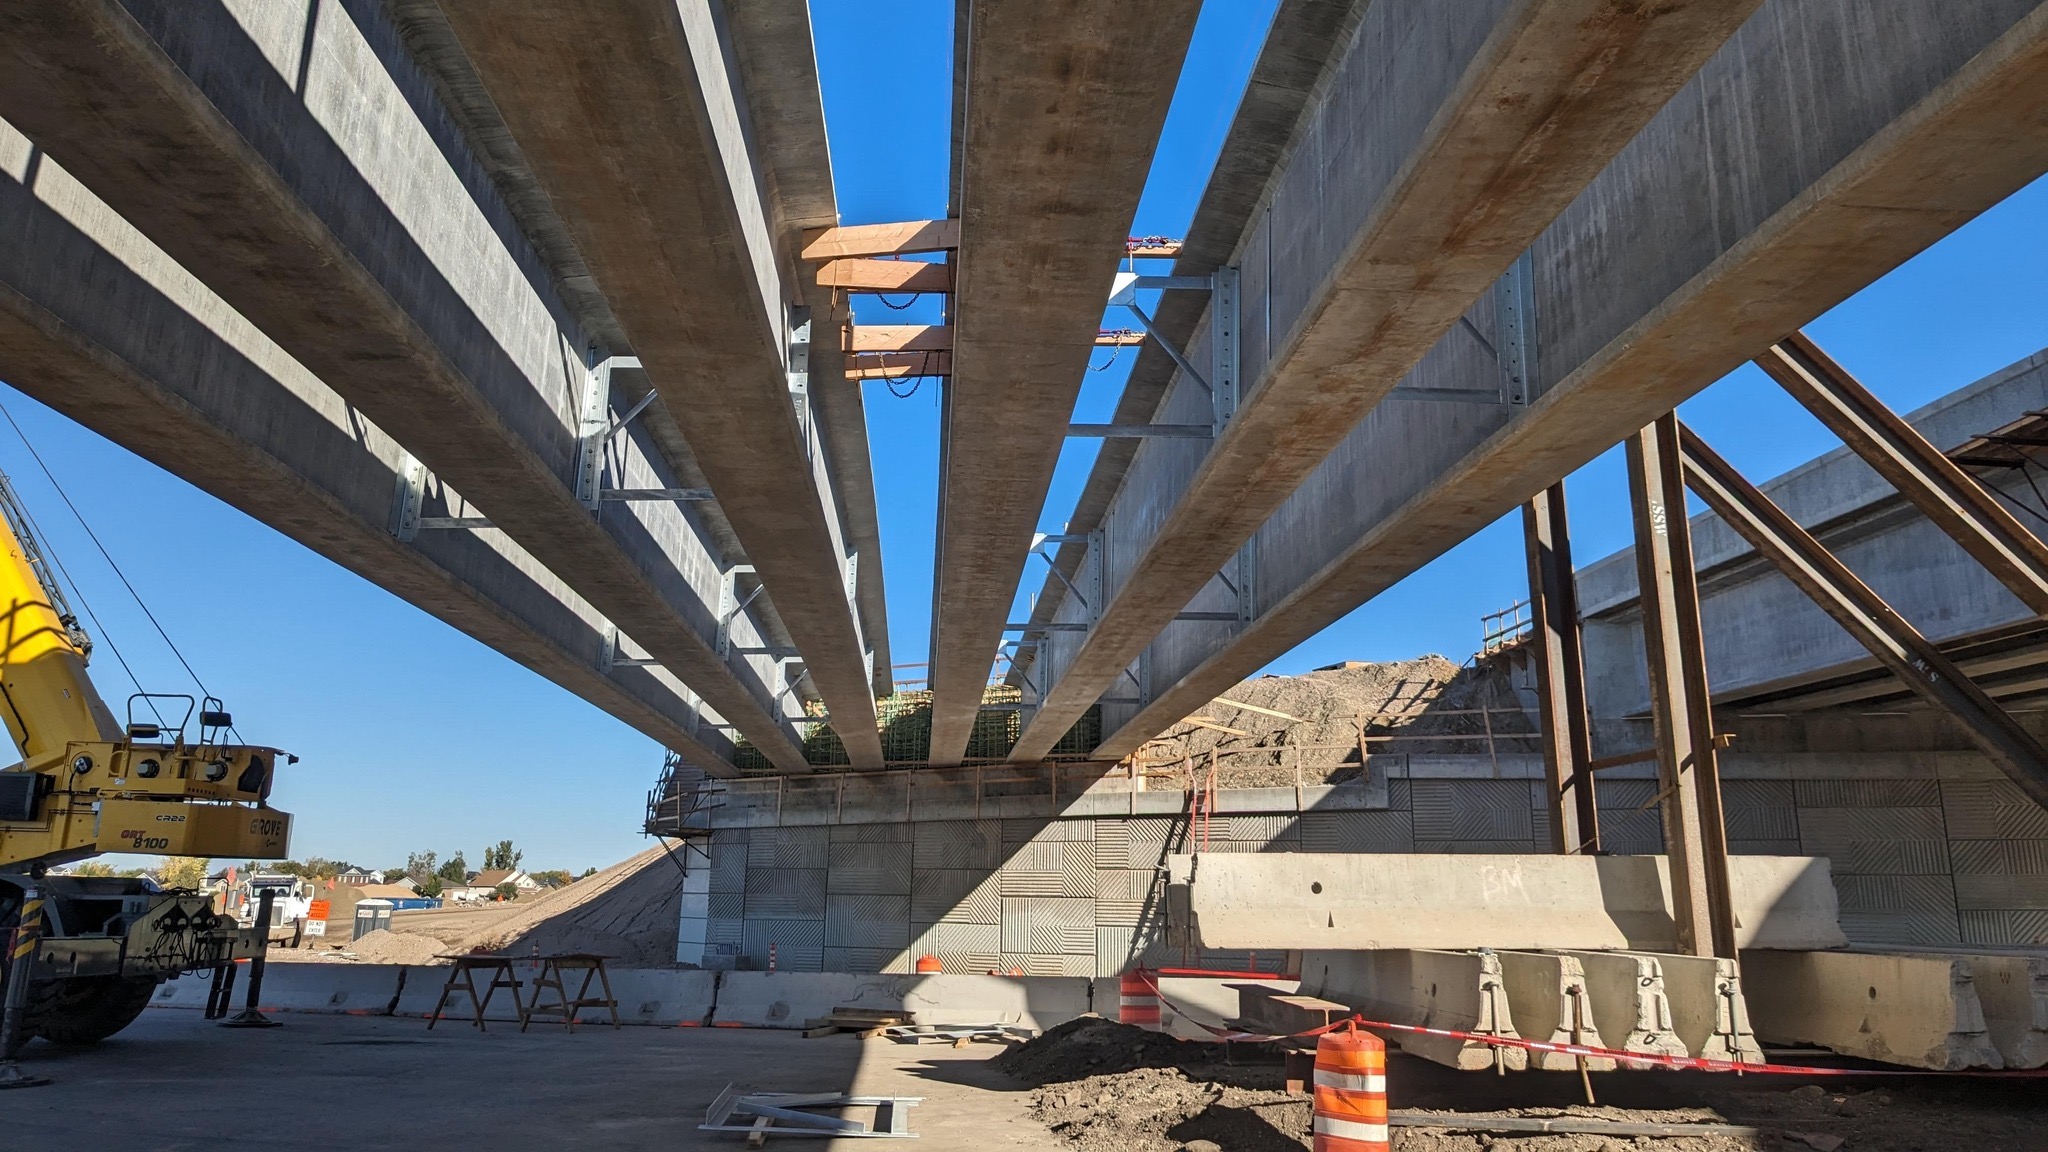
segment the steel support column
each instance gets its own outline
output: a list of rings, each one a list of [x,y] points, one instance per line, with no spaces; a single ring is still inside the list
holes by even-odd
[[[1758,365],[1936,525],[1973,556],[2033,612],[2048,616],[2048,547],[1995,497],[1801,333],[1794,333],[1756,359]]]
[[[1686,515],[1677,418],[1667,414],[1626,441],[1643,629],[1653,707],[1665,847],[1669,863],[1679,953],[1736,958],[1725,838],[1692,549]]]
[[[1571,558],[1564,486],[1559,482],[1523,506],[1523,517],[1532,626],[1535,647],[1545,764],[1552,815],[1551,832],[1554,851],[1564,854],[1600,851],[1581,640],[1580,618]]]
[[[1682,436],[1686,481],[1717,514],[1914,691],[1957,719],[1985,755],[2035,801],[2048,808],[2048,751],[1919,632],[1800,525],[1690,432]]]

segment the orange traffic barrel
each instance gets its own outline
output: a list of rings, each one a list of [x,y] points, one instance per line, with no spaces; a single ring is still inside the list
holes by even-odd
[[[1384,1042],[1369,1032],[1358,1031],[1354,1022],[1347,1029],[1325,1033],[1319,1038],[1313,1075],[1313,1152],[1389,1152],[1390,1142],[1385,1073],[1386,1059]]]
[[[1152,982],[1148,972],[1141,967],[1124,972],[1120,977],[1119,998],[1119,1022],[1157,1031],[1161,1029],[1161,1011],[1157,988]]]
[[[929,953],[918,957],[915,963],[915,971],[920,974],[939,973],[943,970],[939,958]]]

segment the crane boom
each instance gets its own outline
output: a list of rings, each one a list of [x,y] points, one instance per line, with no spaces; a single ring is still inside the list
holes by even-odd
[[[22,915],[29,889],[40,891],[48,929],[34,947],[29,983],[37,1034],[68,1042],[98,1039],[122,1028],[141,1012],[156,984],[188,971],[214,969],[217,979],[235,959],[261,954],[269,926],[244,927],[217,911],[203,892],[161,890],[147,879],[45,875],[48,869],[110,851],[178,856],[274,859],[287,855],[291,817],[267,804],[278,763],[297,759],[273,748],[228,742],[233,720],[215,699],[135,693],[126,722],[118,722],[87,674],[92,642],[72,613],[31,520],[4,474],[0,474],[0,703],[0,715],[23,760],[0,771],[0,940]],[[182,700],[185,709],[175,724],[163,721],[164,703]],[[139,702],[153,719],[139,722],[134,713]]]
[[[53,577],[31,523],[9,481],[0,474],[0,516],[6,524],[6,561],[0,565],[0,604],[5,606],[4,627],[0,627],[0,716],[27,761],[44,757],[77,738],[110,743],[121,739],[121,730],[86,673],[91,644]]]

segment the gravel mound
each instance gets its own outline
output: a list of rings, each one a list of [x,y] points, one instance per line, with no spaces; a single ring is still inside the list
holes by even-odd
[[[427,936],[379,929],[362,936],[349,945],[346,950],[353,953],[358,962],[369,963],[415,965],[444,964],[448,962],[436,958],[437,954],[450,951],[449,947],[440,940]]]
[[[1472,753],[1519,750],[1532,731],[1512,690],[1497,668],[1487,665],[1465,669],[1441,655],[1381,663],[1355,663],[1294,676],[1260,676],[1237,684],[1194,714],[1241,735],[1182,720],[1145,749],[1154,773],[1186,772],[1179,759],[1189,757],[1206,778],[1208,752],[1220,752],[1217,782],[1224,787],[1292,786],[1299,779],[1303,784],[1337,783],[1359,775],[1358,744],[1361,724],[1369,735],[1399,737],[1372,743],[1375,752]]]

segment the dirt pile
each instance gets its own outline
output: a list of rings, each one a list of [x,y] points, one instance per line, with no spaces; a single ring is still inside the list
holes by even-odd
[[[1508,1078],[1459,1072],[1397,1053],[1389,1059],[1390,1106],[1397,1111],[1442,1114],[1446,1127],[1397,1126],[1390,1143],[1401,1152],[1475,1152],[1513,1148],[1517,1152],[1790,1152],[1839,1147],[1844,1152],[1935,1152],[1966,1148],[2048,1148],[2039,1136],[2048,1108],[2036,1085],[2026,1081],[1894,1079],[1857,1088],[1790,1083],[1780,1077],[1731,1077],[1694,1073],[1613,1073],[1594,1077],[1603,1106],[1583,1105],[1578,1077],[1567,1073],[1527,1073]],[[1277,1054],[1259,1047],[1190,1043],[1090,1016],[1063,1024],[991,1061],[995,1067],[1033,1086],[1031,1114],[1082,1152],[1167,1152],[1216,1148],[1235,1152],[1297,1152],[1311,1145],[1312,1104],[1307,1097],[1287,1094]],[[1660,1124],[1731,1123],[1760,1129],[1758,1136],[1616,1136],[1604,1134],[1516,1134],[1461,1130],[1459,1124],[1481,1125],[1488,1117],[1561,1118]]]
[[[994,1058],[994,1067],[1034,1086],[1076,1080],[1093,1075],[1128,1072],[1139,1068],[1206,1067],[1258,1049],[1257,1045],[1234,1045],[1234,1053],[1227,1053],[1224,1045],[1192,1042],[1088,1014],[1063,1023]]]
[[[379,929],[369,933],[348,945],[345,950],[352,952],[357,962],[387,964],[420,965],[446,963],[436,958],[436,954],[447,951],[447,946],[433,937]]]
[[[1373,752],[1462,753],[1523,750],[1516,739],[1534,731],[1502,673],[1491,665],[1465,669],[1439,654],[1411,660],[1382,663],[1357,662],[1295,676],[1265,676],[1243,681],[1193,715],[1208,724],[1185,720],[1170,728],[1144,752],[1156,771],[1173,772],[1185,756],[1206,771],[1206,757],[1215,753],[1219,786],[1292,786],[1299,775],[1303,783],[1337,782],[1358,774],[1361,727]]]
[[[457,951],[483,950],[523,955],[537,946],[541,953],[587,952],[616,957],[617,967],[674,967],[683,875],[662,847],[655,846],[528,905],[515,904],[507,915],[455,941]]]
[[[569,886],[509,903],[495,903],[398,914],[391,930],[379,930],[337,947],[358,962],[421,965],[444,963],[439,954],[481,951],[515,954],[587,952],[616,958],[616,967],[676,967],[675,955],[682,875],[661,847],[653,847]],[[277,959],[312,960],[335,950],[325,952],[272,950]]]

